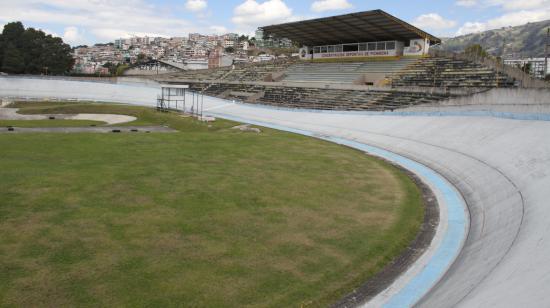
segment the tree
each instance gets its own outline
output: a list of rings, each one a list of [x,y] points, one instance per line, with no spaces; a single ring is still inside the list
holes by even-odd
[[[465,50],[465,54],[469,55],[470,56],[481,57],[483,58],[488,56],[488,53],[484,50],[482,46],[478,44],[472,44],[474,45],[469,45]]]
[[[44,38],[44,44],[42,50],[42,63],[41,63],[43,67],[49,67],[48,71],[53,74],[62,74],[67,72],[73,67],[74,63],[74,59],[72,58],[70,45],[64,44],[61,38],[55,37],[49,35]]]
[[[143,53],[139,53],[141,54],[138,54],[137,58],[137,62],[140,63],[145,63],[147,60],[147,58],[145,54]]]
[[[5,25],[4,26],[2,33],[2,39],[6,42],[10,42],[15,45],[16,48],[22,47],[19,44],[21,40],[21,36],[22,36],[25,30],[25,29],[22,23],[18,21],[19,22],[11,22]]]
[[[225,50],[226,53],[233,53],[235,52],[235,48],[230,46],[228,47],[226,47]]]
[[[62,74],[68,72],[74,64],[74,60],[71,54],[71,47],[63,42],[61,38],[46,35],[43,31],[32,28],[25,29],[21,22],[13,22],[5,25],[0,38],[0,67],[4,70],[13,73],[39,74],[44,72],[56,74]]]
[[[117,64],[116,71],[116,76],[122,76],[124,73],[129,67],[127,64],[119,64],[118,66]]]
[[[14,44],[17,48],[19,43],[18,39],[21,34],[24,30],[22,23],[18,22],[13,22],[5,25],[1,34],[0,35],[0,68],[2,67],[2,63],[3,55],[8,44],[9,43]]]
[[[2,66],[2,71],[9,73],[14,73],[16,74],[23,73],[25,69],[24,60],[23,56],[20,52],[13,44],[10,43],[5,47],[4,52]]]
[[[526,73],[526,74],[530,74],[531,72],[531,63],[526,63],[522,66],[521,70],[522,68],[522,71]]]
[[[32,28],[26,29],[21,36],[21,46],[22,54],[24,59],[25,67],[25,73],[33,74],[42,73],[44,65],[41,62],[43,48],[42,48],[45,35],[42,31],[38,31]]]

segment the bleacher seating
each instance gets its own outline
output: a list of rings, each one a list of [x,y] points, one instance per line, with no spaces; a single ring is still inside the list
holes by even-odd
[[[446,58],[435,58],[407,59],[398,60],[333,63],[313,63],[309,62],[297,63],[264,63],[253,65],[241,66],[234,69],[228,68],[213,70],[196,71],[182,77],[192,90],[199,91],[212,96],[249,103],[257,103],[282,107],[330,110],[361,110],[376,111],[391,110],[426,103],[433,103],[450,97],[451,88],[443,91],[422,90],[422,87],[471,88],[465,94],[482,88],[514,86],[514,81],[503,74],[474,63]],[[366,73],[385,74],[391,81],[391,88],[351,89],[347,86],[338,86],[337,83],[352,83]],[[257,83],[273,72],[279,72],[286,67],[284,83]],[[316,82],[322,84],[332,83],[331,87],[307,86],[301,82]]]
[[[204,80],[215,81],[240,81],[244,82],[249,81],[262,81],[270,74],[277,72],[284,71],[287,67],[296,61],[292,59],[282,59],[284,60],[269,61],[243,65],[236,65],[234,69],[231,66],[212,69],[188,71],[171,74],[166,77],[176,80],[196,80],[200,81]]]
[[[260,63],[253,65],[249,65],[238,67],[231,71],[228,75],[224,76],[221,80],[228,81],[263,81],[268,75],[276,72],[280,72],[286,70],[288,66],[295,62],[291,60],[279,61],[269,61],[264,63]]]
[[[360,62],[325,63],[307,62],[296,64],[289,67],[286,71],[284,81],[295,82],[311,82],[334,83],[346,83],[351,84],[365,74],[383,74],[387,76],[391,76],[402,71],[419,60],[415,58],[402,58],[397,60],[376,60]]]
[[[391,82],[392,87],[476,87],[480,88],[501,87],[509,87],[514,86],[514,80],[501,73],[474,63],[463,60],[456,60],[448,58],[403,58],[396,60],[331,63],[318,63],[306,62],[296,63],[290,60],[236,66],[234,69],[227,67],[214,69],[190,71],[174,74],[167,76],[173,80],[216,81],[228,81],[249,82],[264,81],[266,77],[275,72],[284,72],[284,82],[290,83],[299,82],[314,82],[328,84],[334,83],[351,84],[368,74],[378,74],[387,77]]]
[[[188,80],[219,80],[225,75],[229,73],[232,67],[223,67],[221,68],[211,69],[197,70],[193,70],[181,72],[176,73],[165,76],[162,78],[169,78],[173,80],[179,80],[177,79]]]
[[[191,83],[190,88],[195,91],[204,91],[204,94],[249,103],[258,103],[280,107],[331,110],[348,110],[379,111],[390,110],[425,103],[434,102],[450,97],[445,94],[434,94],[421,92],[377,91],[371,91],[294,87],[256,85],[243,83],[218,83],[214,84],[202,83]],[[250,96],[261,92],[262,94],[257,100],[249,101]],[[247,92],[247,95],[232,95],[232,93],[242,94]]]
[[[514,86],[514,80],[501,73],[474,63],[463,60],[459,60],[437,57],[439,58],[425,58],[413,64],[406,70],[393,78],[392,82],[392,86],[397,87],[401,86],[426,87],[475,87],[482,88],[505,87],[510,87]]]

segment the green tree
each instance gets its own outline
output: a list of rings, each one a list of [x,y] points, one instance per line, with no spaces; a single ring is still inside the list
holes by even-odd
[[[521,70],[522,68],[522,71],[528,74],[532,73],[531,72],[531,63],[526,63],[522,66]]]
[[[467,47],[466,46],[465,52],[467,55],[479,57],[487,57],[488,55],[488,53],[484,50],[482,46],[478,44],[474,44]]]
[[[21,38],[25,30],[25,29],[22,23],[18,21],[19,22],[11,22],[5,25],[4,26],[2,33],[2,39],[6,42],[10,42],[15,45],[16,48],[21,47],[19,44],[21,40]]]
[[[117,64],[116,71],[116,76],[122,76],[127,69],[129,68],[129,65],[125,64],[119,64],[118,66]]]
[[[39,31],[32,28],[26,29],[21,36],[21,46],[22,54],[24,59],[25,67],[25,73],[32,74],[37,74],[43,72],[43,65],[41,60],[42,56],[43,48],[42,48],[45,35],[42,31]]]
[[[137,63],[143,63],[147,62],[147,57],[144,53],[140,53],[139,55],[138,53],[137,59]]]
[[[74,63],[74,59],[72,58],[70,45],[64,44],[61,38],[55,37],[49,35],[44,38],[44,44],[42,48],[42,52],[41,57],[43,67],[48,67],[48,71],[52,74],[62,74],[67,72],[73,67]]]
[[[2,34],[0,32],[0,71],[1,69],[1,68],[3,60],[4,49],[4,45],[5,45],[2,38]]]
[[[226,53],[233,53],[235,52],[235,48],[230,46],[228,47],[226,47],[225,50]]]
[[[5,25],[0,38],[0,67],[7,72],[14,73],[38,74],[46,72],[56,74],[63,74],[69,71],[74,64],[70,46],[64,43],[61,38],[46,35],[43,31],[32,28],[25,29],[21,22],[13,22]]]
[[[13,44],[10,43],[5,46],[2,65],[2,71],[9,73],[14,73],[16,74],[24,72],[25,68],[23,55],[20,52]]]
[[[112,75],[116,74],[116,71],[117,65],[113,64],[115,63],[109,62],[107,62],[101,66],[105,67],[103,68],[108,68],[110,74]]]
[[[17,39],[22,31],[24,31],[23,25],[19,22],[15,22],[13,23],[9,23],[4,26],[2,33],[0,33],[0,69],[2,66],[2,61],[5,50],[9,42],[16,45],[14,46],[17,47],[18,43]]]

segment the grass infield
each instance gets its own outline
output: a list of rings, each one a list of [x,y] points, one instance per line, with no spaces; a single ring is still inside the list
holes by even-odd
[[[377,272],[403,251],[415,237],[423,220],[421,193],[413,181],[395,167],[355,150],[307,137],[263,128],[260,134],[231,130],[235,123],[219,120],[210,125],[171,113],[158,113],[150,108],[99,104],[57,104],[51,103],[19,104],[22,113],[120,113],[139,117],[132,125],[168,125],[180,131],[173,134],[0,134],[0,306],[122,306],[273,307],[326,306],[351,291]]]

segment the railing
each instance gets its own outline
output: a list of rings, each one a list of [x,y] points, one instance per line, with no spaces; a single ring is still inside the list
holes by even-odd
[[[516,67],[507,65],[493,57],[485,57],[477,55],[464,53],[457,53],[436,49],[430,49],[430,56],[452,58],[458,60],[470,61],[485,66],[494,70],[498,73],[498,71],[514,79],[518,82],[518,86],[524,88],[550,88],[550,83],[534,78],[527,73]]]

